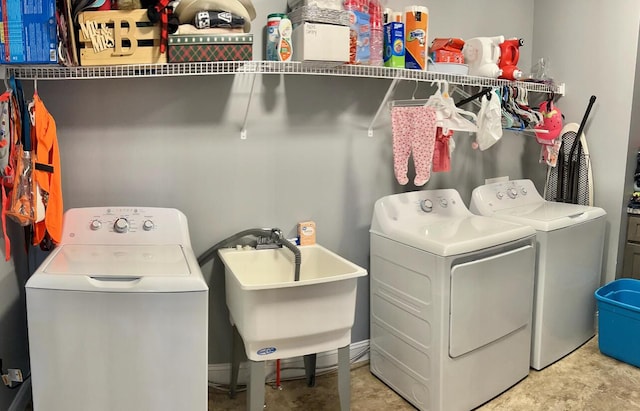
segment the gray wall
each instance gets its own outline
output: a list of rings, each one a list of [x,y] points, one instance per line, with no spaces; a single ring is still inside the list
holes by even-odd
[[[142,205],[180,208],[188,217],[193,246],[197,255],[219,240],[248,227],[278,226],[292,236],[298,221],[312,219],[318,224],[318,242],[360,265],[368,268],[369,228],[374,201],[387,194],[418,189],[413,186],[402,187],[394,183],[389,118],[387,113],[380,119],[373,139],[365,133],[388,87],[388,80],[281,75],[258,75],[248,121],[248,140],[240,140],[239,134],[251,86],[250,77],[229,75],[175,78],[59,81],[39,81],[39,94],[57,121],[62,161],[65,208],[113,205]],[[499,35],[525,38],[521,67],[529,70],[533,40],[533,3],[529,0],[487,0],[474,2],[441,0],[428,2],[431,25],[428,37],[456,36],[464,38]],[[457,146],[452,159],[452,172],[433,176],[425,189],[456,187],[467,202],[472,189],[486,178],[505,175],[517,178],[544,173],[537,161],[539,147],[531,137],[508,133],[498,145],[484,153],[470,149],[472,139],[466,134],[455,135]],[[224,275],[219,263],[204,269],[211,288],[210,363],[229,362],[230,330],[224,298]],[[369,339],[368,278],[359,281],[356,319],[352,341]],[[269,12],[278,12],[265,0],[254,1],[259,17],[254,23],[256,59],[262,55],[262,30]],[[409,98],[415,85],[401,84],[396,93],[397,98]],[[389,0],[387,6],[398,9],[416,2]],[[417,98],[430,95],[427,84],[418,89]]]
[[[5,261],[4,239],[0,236],[0,357],[3,361],[2,368],[20,368],[25,376],[29,373],[27,339],[25,298],[24,285],[28,276],[28,265],[32,267],[36,265],[33,259],[29,265],[24,250],[24,233],[22,228],[8,219],[7,224],[7,231],[11,241],[11,254],[13,258],[10,262]],[[0,388],[0,410],[7,410],[19,389],[9,390],[2,384]]]
[[[607,230],[605,246],[603,282],[613,280],[622,268],[619,251],[626,220],[625,207],[632,190],[632,184],[624,181],[633,171],[636,149],[629,149],[639,145],[637,133],[631,133],[633,142],[629,141],[638,41],[638,31],[640,20],[640,3],[633,0],[617,0],[604,2],[596,0],[535,0],[535,7],[533,56],[550,58],[555,77],[566,83],[566,96],[559,101],[558,105],[566,116],[566,122],[580,123],[591,95],[597,95],[597,100],[585,130],[592,161],[594,182],[595,204],[605,209],[607,213]]]

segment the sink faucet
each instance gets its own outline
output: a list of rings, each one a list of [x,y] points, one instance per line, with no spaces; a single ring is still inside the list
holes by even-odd
[[[299,282],[300,276],[301,254],[299,248],[283,237],[281,229],[275,228],[271,229],[251,228],[237,233],[217,243],[204,252],[197,260],[199,265],[202,266],[213,259],[217,252],[217,250],[223,247],[228,246],[247,236],[252,236],[258,238],[258,243],[260,244],[261,239],[265,239],[266,243],[270,242],[279,246],[284,246],[290,250],[295,256],[295,267],[294,280]]]
[[[271,231],[271,240],[278,245],[283,246],[287,248],[294,254],[295,260],[295,264],[294,281],[299,281],[300,277],[301,253],[297,246],[292,243],[284,237],[281,231],[277,228],[273,228]]]

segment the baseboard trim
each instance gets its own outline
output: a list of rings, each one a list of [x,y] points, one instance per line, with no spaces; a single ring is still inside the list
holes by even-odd
[[[24,411],[27,407],[31,399],[31,378],[29,378],[23,382],[18,391],[7,411]]]
[[[281,360],[281,379],[303,378],[305,375],[303,357],[294,357]],[[210,382],[217,384],[226,385],[230,383],[231,363],[225,363],[223,364],[209,364],[208,369],[208,377]],[[316,359],[316,372],[319,374],[327,370],[336,369],[338,360],[337,350],[333,350],[325,352],[318,353]],[[359,363],[369,360],[369,339],[350,344],[350,358],[353,359],[359,356],[354,363]],[[238,378],[238,384],[247,384],[249,379],[249,371],[247,362],[241,363]],[[266,368],[267,381],[275,380],[276,360],[267,361]]]

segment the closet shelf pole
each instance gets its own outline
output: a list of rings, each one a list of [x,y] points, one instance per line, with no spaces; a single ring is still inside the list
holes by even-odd
[[[399,77],[395,77],[392,81],[379,107],[368,129],[368,136],[373,138],[373,130],[375,123],[380,115],[382,111],[385,107],[389,99],[395,90],[400,79]]]
[[[251,87],[247,104],[243,122],[243,125],[241,129],[240,136],[242,140],[246,140],[247,136],[247,129],[246,129],[248,118],[249,111],[253,95],[256,77],[257,73],[253,72],[254,73],[251,73],[252,78],[251,83]]]

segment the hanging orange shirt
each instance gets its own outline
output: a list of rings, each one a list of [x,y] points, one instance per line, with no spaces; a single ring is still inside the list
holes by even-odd
[[[36,93],[34,97],[35,111],[35,162],[53,167],[53,172],[49,172],[35,169],[35,179],[41,189],[48,193],[48,197],[44,221],[37,222],[34,226],[33,244],[38,245],[44,238],[47,231],[55,245],[60,242],[62,234],[63,208],[63,201],[61,183],[61,172],[59,152],[56,130],[56,123]]]

